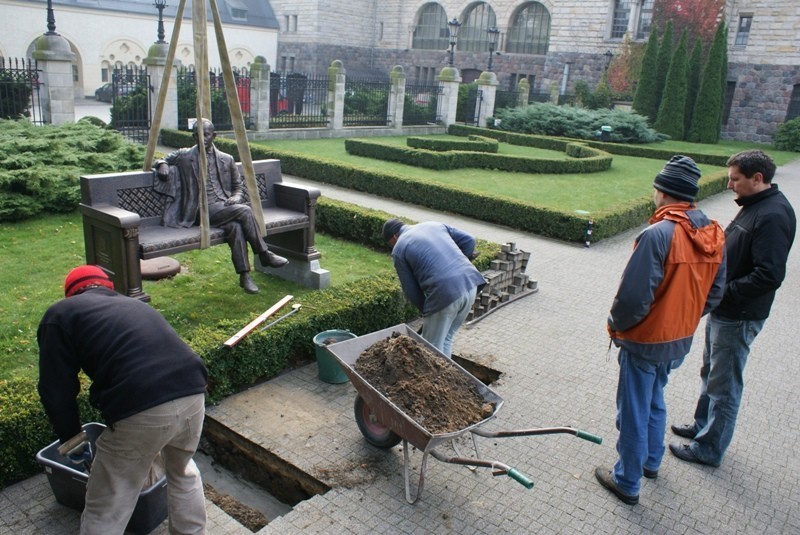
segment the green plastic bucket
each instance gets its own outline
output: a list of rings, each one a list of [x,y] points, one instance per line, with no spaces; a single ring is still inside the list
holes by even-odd
[[[335,358],[327,349],[327,345],[358,337],[350,331],[344,330],[327,330],[317,334],[313,339],[318,367],[318,375],[320,380],[327,383],[336,384],[347,382],[348,378]]]

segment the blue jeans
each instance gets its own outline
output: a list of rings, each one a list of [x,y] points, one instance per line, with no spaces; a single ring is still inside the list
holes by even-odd
[[[620,368],[617,395],[617,409],[616,426],[619,432],[617,444],[618,459],[613,470],[614,479],[622,491],[630,495],[638,495],[643,469],[658,470],[665,452],[664,439],[666,427],[666,407],[663,391],[668,381],[668,377],[671,370],[681,365],[684,356],[669,362],[658,363],[641,359],[624,348],[620,349],[618,359]]]
[[[475,301],[478,288],[474,287],[443,309],[425,317],[423,327],[422,337],[449,358],[451,357],[452,343],[456,332],[464,322]]]
[[[734,320],[710,314],[706,322],[705,343],[701,373],[701,390],[695,413],[695,426],[699,431],[690,445],[691,451],[701,460],[713,465],[720,464],[733,435],[743,390],[743,373],[752,343],[763,327],[765,320]]]

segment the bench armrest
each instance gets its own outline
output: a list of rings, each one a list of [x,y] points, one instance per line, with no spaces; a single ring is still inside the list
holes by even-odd
[[[96,205],[92,206],[80,203],[79,208],[84,217],[96,220],[114,227],[125,229],[139,227],[142,218],[137,214],[112,205]]]
[[[307,214],[309,213],[309,207],[313,207],[321,193],[319,189],[315,187],[309,187],[283,182],[274,184],[275,206]]]

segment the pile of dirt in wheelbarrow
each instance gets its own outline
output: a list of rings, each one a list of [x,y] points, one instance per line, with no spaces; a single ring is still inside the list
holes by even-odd
[[[481,421],[493,414],[494,406],[484,400],[466,374],[458,369],[450,360],[437,355],[409,336],[395,333],[390,337],[377,342],[362,352],[355,364],[355,369],[365,380],[421,426],[433,434],[456,432]]]

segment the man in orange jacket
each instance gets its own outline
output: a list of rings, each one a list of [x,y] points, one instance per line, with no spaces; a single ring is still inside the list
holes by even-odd
[[[620,348],[618,359],[620,368],[617,396],[618,459],[612,470],[599,466],[594,473],[598,481],[626,504],[638,504],[641,476],[656,479],[665,450],[666,408],[663,392],[671,370],[679,366],[690,349],[693,336],[702,315],[713,309],[721,300],[725,283],[724,232],[716,221],[710,220],[694,204],[701,172],[691,158],[679,155],[673,157],[655,178],[653,197],[656,209],[648,227],[636,238],[633,252],[625,269],[608,318],[607,328],[614,344]]]

